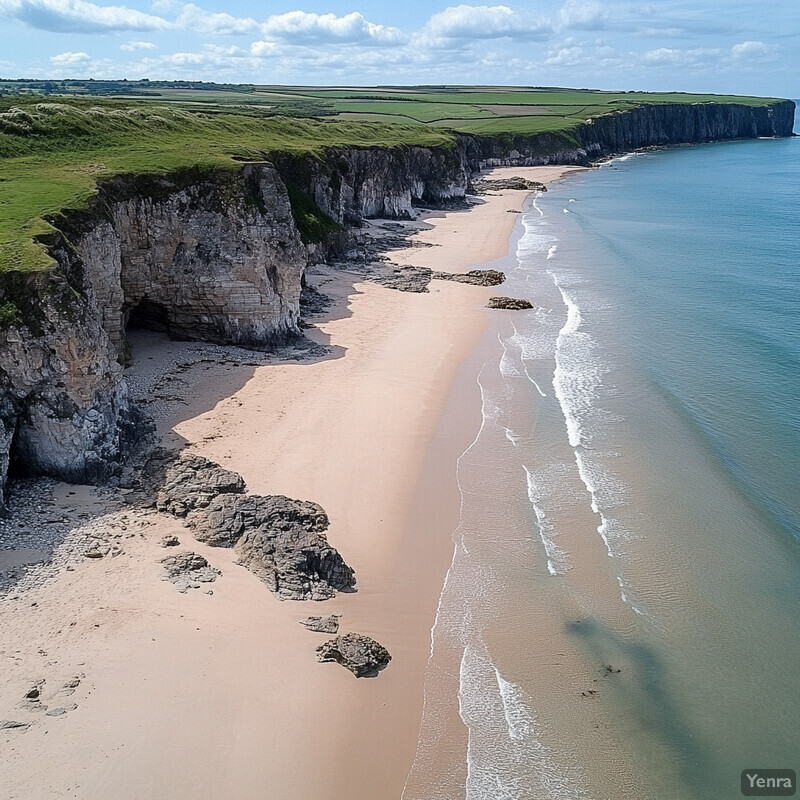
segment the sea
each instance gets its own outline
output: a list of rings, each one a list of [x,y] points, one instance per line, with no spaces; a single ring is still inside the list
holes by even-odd
[[[625,156],[567,178],[525,202],[507,258],[492,264],[509,275],[502,293],[531,299],[533,311],[496,312],[470,364],[482,405],[482,425],[457,464],[462,509],[450,566],[433,626],[420,739],[402,800],[732,800],[741,796],[741,771],[800,767],[800,139],[770,139],[676,147]]]

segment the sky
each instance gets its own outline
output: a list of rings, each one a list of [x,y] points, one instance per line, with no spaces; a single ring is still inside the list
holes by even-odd
[[[269,84],[340,85],[476,84],[580,87],[615,90],[682,91],[749,94],[797,98],[800,94],[800,0],[644,0],[640,2],[607,2],[603,0],[545,0],[508,4],[357,0],[194,0],[113,0],[0,0],[0,77],[178,79]]]

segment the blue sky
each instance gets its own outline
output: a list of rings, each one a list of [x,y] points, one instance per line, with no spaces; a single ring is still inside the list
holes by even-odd
[[[539,0],[530,3],[378,2],[374,0],[290,0],[268,3],[243,0],[101,0],[0,0],[0,77],[186,78],[235,82],[363,85],[429,83],[552,85],[617,89],[707,91],[798,97],[800,87],[800,0],[643,0],[639,2],[607,2],[603,0]]]

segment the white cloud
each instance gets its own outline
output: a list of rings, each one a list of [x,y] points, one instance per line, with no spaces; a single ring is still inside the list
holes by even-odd
[[[64,52],[51,57],[50,60],[53,65],[58,68],[65,68],[85,65],[91,61],[91,57],[85,52]]]
[[[689,49],[667,48],[657,48],[657,49],[645,52],[642,56],[642,60],[649,65],[669,65],[689,67],[697,67],[707,65],[718,61],[724,52],[717,48],[693,48]]]
[[[270,57],[276,55],[280,50],[279,46],[275,42],[269,41],[256,41],[251,44],[250,51],[253,56],[261,58],[266,57]]]
[[[776,56],[777,52],[777,47],[773,45],[768,45],[760,41],[749,40],[732,45],[731,54],[735,59],[750,60],[768,60]]]
[[[148,14],[123,6],[102,6],[83,0],[0,0],[0,16],[16,19],[36,29],[65,33],[99,33],[111,31],[132,30],[150,31],[168,29],[172,24],[160,17]]]
[[[203,34],[220,35],[231,35],[253,33],[259,31],[259,24],[253,18],[239,18],[223,12],[208,12],[191,3],[183,6],[180,13],[175,21],[175,25],[179,28]]]
[[[565,27],[577,29],[594,30],[603,28],[611,13],[610,9],[597,2],[581,2],[581,0],[567,0],[559,12],[558,17],[560,24]]]
[[[582,48],[578,46],[560,48],[551,54],[544,62],[546,66],[575,66],[579,64],[583,61],[584,55]]]
[[[549,23],[526,12],[514,10],[505,5],[487,6],[460,5],[449,7],[441,12],[433,14],[422,30],[423,37],[441,40],[453,39],[468,40],[494,39],[506,37],[523,40],[542,38],[552,31]]]
[[[158,48],[154,43],[146,41],[130,41],[121,45],[120,49],[124,51],[131,52],[147,50],[154,50]]]
[[[261,27],[263,35],[268,38],[300,43],[356,43],[391,45],[403,43],[407,38],[399,29],[370,22],[356,11],[341,17],[331,13],[325,14],[317,14],[298,10],[271,16],[267,20]]]

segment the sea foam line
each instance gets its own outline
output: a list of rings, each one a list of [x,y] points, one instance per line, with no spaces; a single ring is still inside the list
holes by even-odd
[[[533,474],[527,467],[522,465],[526,474],[528,497],[534,511],[540,538],[546,554],[548,572],[553,576],[565,574],[570,567],[567,554],[555,543],[554,538],[558,535],[553,524],[547,517],[540,504],[541,500],[540,493]]]

